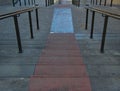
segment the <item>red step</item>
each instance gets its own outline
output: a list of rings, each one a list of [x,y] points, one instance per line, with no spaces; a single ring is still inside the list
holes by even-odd
[[[52,50],[44,49],[42,52],[41,56],[44,57],[54,57],[52,56],[59,57],[57,56],[62,57],[80,57],[81,56],[79,50],[58,50],[60,49],[56,50]]]
[[[73,78],[46,78],[38,76],[35,76],[31,77],[29,89],[29,91],[91,91],[91,87],[89,82],[90,82],[88,77]]]
[[[55,76],[60,77],[65,77],[63,76],[67,77],[65,76],[70,77],[74,77],[72,76],[77,77],[82,77],[80,76],[84,77],[88,76],[87,75],[85,67],[85,65],[37,65],[36,68],[35,73],[33,74],[37,75],[41,75],[39,76],[44,75],[54,76],[55,78]]]
[[[38,64],[45,65],[79,65],[83,64],[82,57],[42,57],[41,55],[40,60],[38,63]]]

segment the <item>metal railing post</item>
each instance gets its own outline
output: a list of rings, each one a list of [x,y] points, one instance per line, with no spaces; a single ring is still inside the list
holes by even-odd
[[[39,22],[38,13],[38,9],[35,9],[36,13],[36,16],[37,28],[39,31]]]
[[[19,0],[19,4],[21,7],[21,0]]]
[[[47,0],[45,0],[45,4],[47,8]]]
[[[28,0],[28,4],[30,5],[30,0]]]
[[[33,31],[32,22],[31,11],[28,11],[29,18],[29,22],[30,28],[31,39],[33,39]]]
[[[99,6],[100,4],[101,6],[102,0],[100,0]]]
[[[90,10],[86,9],[86,19],[85,28],[87,31],[88,27],[88,15],[89,11]]]
[[[104,47],[106,35],[107,26],[108,22],[108,16],[105,16],[104,23],[103,31],[102,38],[101,46],[100,51],[102,53],[104,53]]]
[[[107,2],[106,0],[104,2],[104,6],[106,6]]]
[[[13,15],[15,27],[17,40],[19,51],[19,53],[22,53],[22,48],[20,35],[18,22],[17,15],[15,15],[14,17]]]
[[[93,36],[94,24],[95,15],[95,11],[92,11],[92,16],[91,29],[90,37],[92,40]]]
[[[26,0],[24,0],[24,4],[26,7]]]
[[[111,0],[110,6],[112,7],[113,4],[113,0]]]

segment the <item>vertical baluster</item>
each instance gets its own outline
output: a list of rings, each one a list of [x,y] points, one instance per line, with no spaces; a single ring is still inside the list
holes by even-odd
[[[14,17],[13,15],[15,27],[17,40],[18,45],[19,53],[22,53],[22,47],[21,40],[20,36],[19,27],[17,16],[16,14]]]
[[[99,6],[100,4],[101,6],[102,0],[100,0]]]
[[[107,0],[104,1],[104,6],[106,6]]]
[[[45,4],[47,8],[47,0],[45,0]]]
[[[21,0],[19,0],[19,4],[21,7]]]
[[[92,4],[92,0],[91,0],[91,4]]]
[[[24,4],[26,7],[26,0],[24,0]]]
[[[113,0],[111,0],[110,6],[112,7],[113,4]]]
[[[94,25],[95,13],[95,11],[92,11],[92,16],[91,29],[90,37],[92,40],[93,37]]]
[[[28,4],[30,5],[30,0],[28,0]]]
[[[29,24],[30,28],[31,39],[33,39],[33,31],[32,22],[31,11],[28,11],[29,20]]]
[[[100,52],[103,53],[104,53],[104,47],[106,35],[107,28],[108,20],[108,16],[105,16],[104,23],[103,31],[101,44]]]
[[[96,6],[98,2],[97,0],[96,0]]]

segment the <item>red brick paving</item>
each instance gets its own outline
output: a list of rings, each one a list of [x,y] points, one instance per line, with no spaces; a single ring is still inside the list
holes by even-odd
[[[48,36],[48,40],[45,49],[43,50],[38,63],[36,66],[34,74],[31,78],[30,82],[29,91],[91,91],[91,88],[89,78],[86,71],[86,68],[82,60],[82,56],[80,55],[80,51],[78,46],[77,43],[76,38],[75,40],[74,34],[51,34]]]

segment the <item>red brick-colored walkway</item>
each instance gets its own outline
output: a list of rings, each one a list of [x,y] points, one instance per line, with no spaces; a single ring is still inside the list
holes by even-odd
[[[48,36],[48,40],[46,46],[46,47],[42,52],[40,59],[37,65],[36,66],[34,74],[31,78],[30,82],[29,91],[91,91],[91,88],[89,78],[86,71],[86,68],[82,60],[82,57],[80,53],[80,49],[79,48],[76,40],[74,36],[74,34],[51,34]]]

